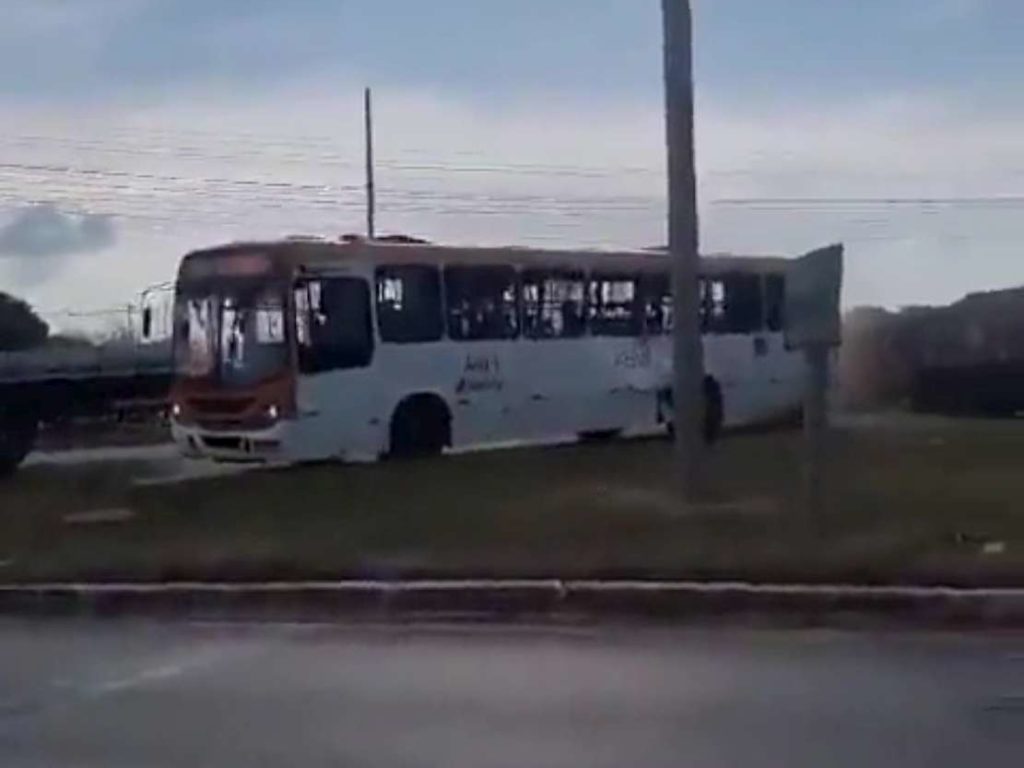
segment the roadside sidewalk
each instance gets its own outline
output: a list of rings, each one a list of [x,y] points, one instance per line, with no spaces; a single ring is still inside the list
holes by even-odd
[[[664,621],[676,623],[716,621],[765,622],[793,625],[889,625],[927,628],[1024,629],[1024,588],[976,589],[839,585],[760,584],[739,582],[536,580],[463,579],[390,581],[366,580],[245,583],[184,582],[164,583],[47,583],[0,586],[0,615],[91,617],[136,616],[197,619],[382,620],[396,621],[439,620]]]

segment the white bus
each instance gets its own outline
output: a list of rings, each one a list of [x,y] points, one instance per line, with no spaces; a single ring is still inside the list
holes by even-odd
[[[176,288],[174,340],[176,376],[172,394],[172,435],[186,454],[230,461],[292,462],[333,458],[366,460],[388,455],[416,455],[512,442],[550,442],[569,437],[592,438],[666,430],[671,416],[671,304],[668,255],[651,251],[626,253],[447,247],[426,244],[353,241],[284,240],[279,242],[234,244],[189,253],[181,262]],[[721,426],[747,425],[776,418],[799,409],[803,363],[783,345],[784,259],[722,256],[702,259],[702,306],[706,367],[706,434],[712,438]]]

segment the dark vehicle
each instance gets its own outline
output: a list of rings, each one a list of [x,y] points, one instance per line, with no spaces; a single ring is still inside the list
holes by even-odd
[[[78,418],[111,415],[115,417],[142,406],[159,410],[166,399],[172,376],[169,344],[154,344],[76,349],[44,349],[0,354],[0,475],[12,473],[33,448],[41,425],[61,423]]]

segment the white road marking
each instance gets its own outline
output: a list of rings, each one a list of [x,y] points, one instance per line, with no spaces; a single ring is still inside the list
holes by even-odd
[[[25,699],[0,699],[0,731],[13,727],[27,718],[33,719],[65,713],[83,704],[148,686],[182,677],[189,673],[212,665],[244,656],[244,651],[225,643],[218,643],[217,646],[174,656],[165,656],[135,671],[120,676],[96,679],[61,677],[49,681],[50,695],[32,696]]]
[[[100,695],[119,692],[143,686],[149,683],[162,681],[181,676],[200,665],[194,661],[180,661],[180,662],[164,664],[144,669],[134,674],[97,683],[88,688],[85,692]]]

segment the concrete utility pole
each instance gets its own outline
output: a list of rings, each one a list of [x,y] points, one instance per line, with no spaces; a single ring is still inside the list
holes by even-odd
[[[672,261],[673,321],[673,396],[675,427],[675,446],[680,483],[685,497],[690,501],[699,496],[703,447],[703,350],[700,325],[699,266],[694,135],[694,105],[692,63],[692,17],[689,0],[662,0],[664,32],[664,71],[665,75],[669,213],[668,220],[669,251]]]
[[[375,236],[375,192],[373,144],[372,98],[371,89],[367,87],[364,92],[365,152],[366,170],[366,196],[367,236],[371,241]]]

